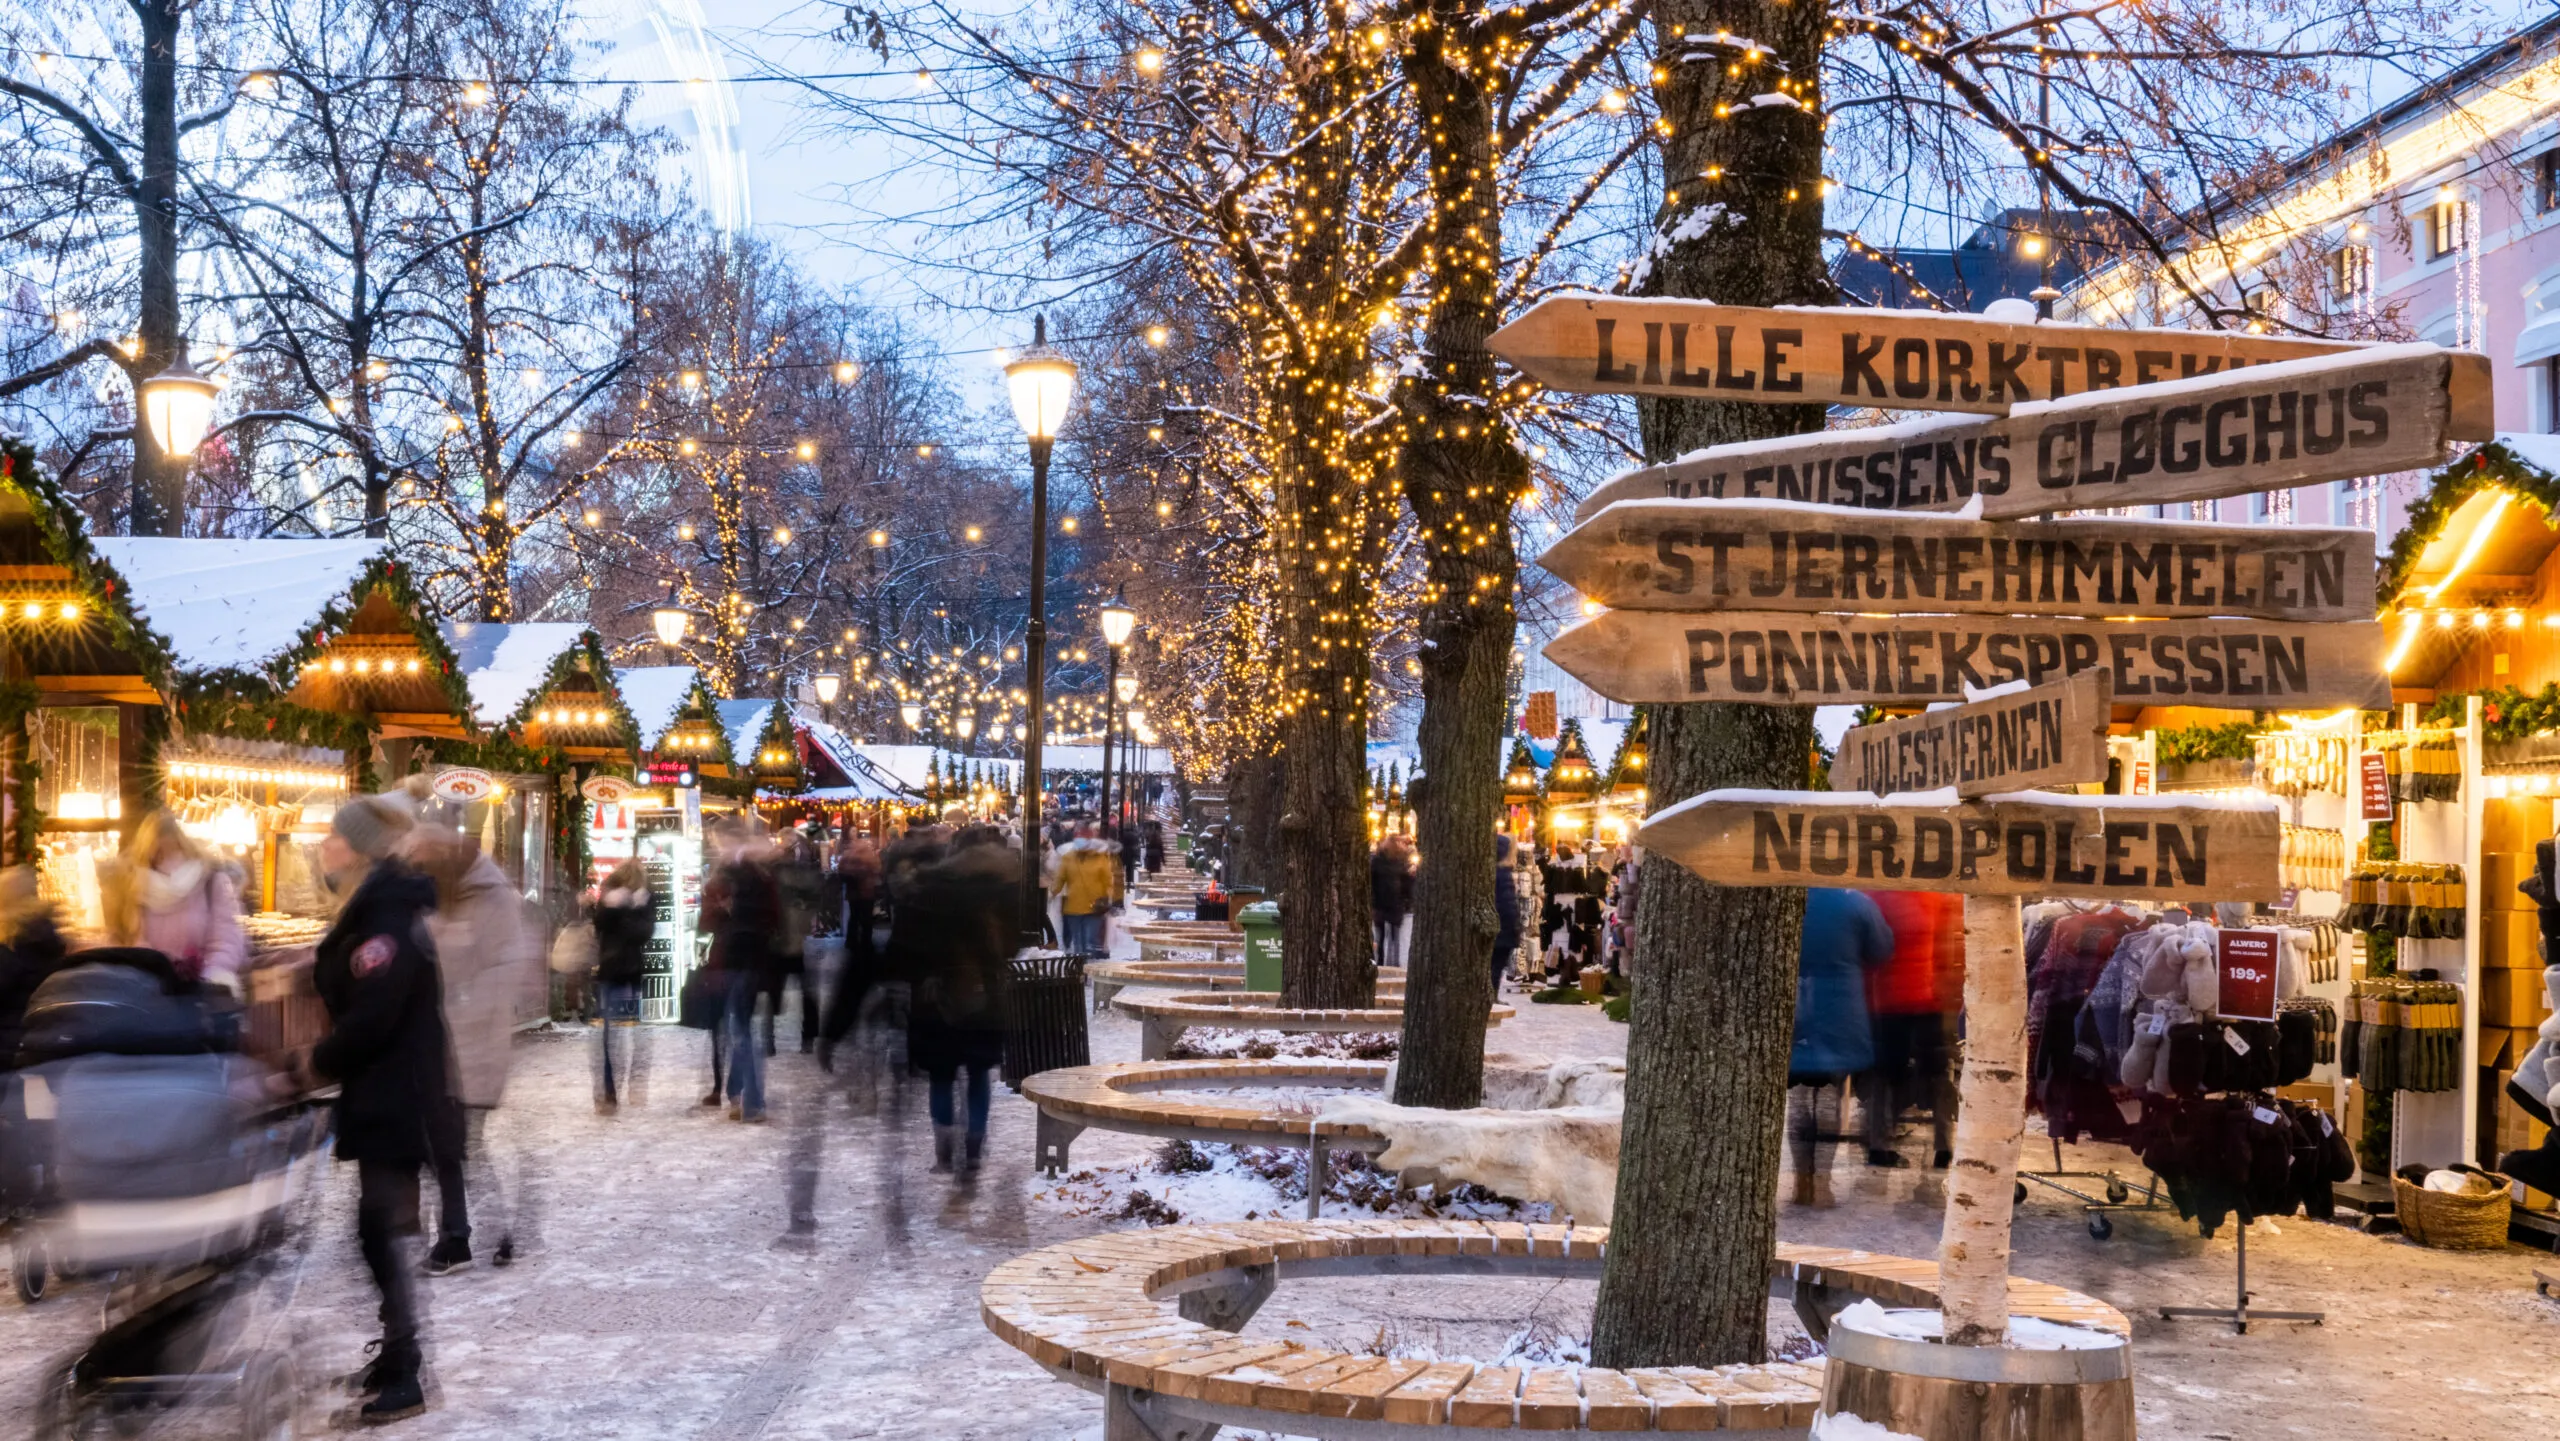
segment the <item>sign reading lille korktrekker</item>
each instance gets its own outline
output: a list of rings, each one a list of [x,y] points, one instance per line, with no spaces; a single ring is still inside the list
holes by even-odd
[[[1903,794],[1951,788],[1962,797],[2104,781],[2108,770],[2107,730],[2111,703],[2110,671],[2095,668],[2064,679],[1912,717],[1849,728],[1843,735],[1830,775],[1834,791]]]
[[[1488,348],[1547,387],[1581,392],[1630,393],[1782,404],[1843,405],[2003,414],[2019,403],[2200,376],[2354,349],[2349,343],[2213,331],[2115,328],[2001,321],[1973,315],[1851,307],[1740,307],[1693,300],[1564,295],[1544,300],[1488,337]]]
[[[1792,611],[1939,610],[2021,615],[2247,616],[2300,622],[2370,620],[2376,612],[2372,532],[2358,528],[2254,527],[2107,518],[2018,523],[1753,501],[1654,500],[1614,504],[1549,547],[1537,562],[1587,597],[1615,608],[1701,612],[1738,608]]]
[[[1578,521],[1625,499],[1698,498],[1801,501],[1878,510],[1954,510],[1976,500],[1985,518],[2014,518],[2060,511],[2204,500],[2441,465],[2457,442],[2493,437],[2487,357],[2426,345],[2392,345],[2018,406],[2003,417],[1944,416],[1717,446],[1615,476],[1581,502]]]
[[[1544,649],[1545,656],[1607,698],[1631,703],[1733,702],[1798,705],[1962,701],[1966,692],[2023,680],[2032,684],[2102,666],[2112,670],[2115,700],[2244,710],[2389,705],[2381,625],[2372,621],[2312,625],[2245,619],[2111,621],[1957,615],[1814,615],[1745,611],[1702,614],[1609,610],[1558,635]]]
[[[1943,807],[1821,792],[1710,791],[1655,814],[1634,837],[1718,885],[1951,891],[1968,894],[2107,898],[2170,901],[2274,900],[2279,892],[2279,816],[2273,801],[2101,796],[1995,800]]]

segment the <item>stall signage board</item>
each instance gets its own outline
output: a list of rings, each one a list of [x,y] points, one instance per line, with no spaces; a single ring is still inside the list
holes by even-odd
[[[2388,823],[2394,819],[2393,801],[2385,757],[2380,752],[2366,752],[2361,757],[2359,780],[2360,818],[2369,823]]]
[[[1968,894],[2132,899],[2154,902],[2273,900],[2279,892],[2279,816],[2272,802],[2218,803],[2178,798],[2018,797],[1946,805],[1881,801],[1871,795],[1812,792],[1711,791],[1659,812],[1638,829],[1635,840],[1716,884],[1936,891]]]
[[[1970,798],[2000,792],[2104,781],[2108,766],[2106,735],[2111,701],[2110,672],[2099,668],[2030,688],[1908,718],[1851,728],[1843,735],[1831,776],[1834,790],[1890,794],[1953,788],[1957,795]]]
[[[580,787],[581,793],[589,800],[602,805],[619,805],[633,793],[635,786],[628,780],[618,776],[600,774],[588,778]]]
[[[449,767],[435,774],[430,783],[431,792],[444,799],[460,804],[469,804],[488,799],[495,794],[498,784],[494,776],[485,770],[465,767]]]
[[[2217,932],[2218,988],[2217,1015],[2224,1019],[2270,1021],[2277,1019],[2276,974],[2280,933],[2272,929],[2229,929]]]
[[[2068,510],[2213,499],[2442,464],[2456,441],[2490,439],[2488,358],[2427,345],[2397,345],[2020,405],[2004,417],[1930,416],[1890,425],[1813,433],[1705,448],[1676,460],[1628,471],[1599,486],[1576,510],[1579,521],[1620,500],[1679,498],[1796,501],[1898,511],[1956,510],[1976,500],[1985,518],[2016,518]]]
[[[2247,616],[2297,622],[2371,620],[2376,613],[2373,534],[2362,528],[2260,527],[2107,518],[2004,522],[1756,501],[1654,500],[1621,502],[1578,525],[1537,561],[1586,596],[1614,608],[1694,612],[1740,609],[1784,611],[1956,611],[2011,615]]]
[[[2000,321],[1974,315],[1852,307],[1737,307],[1696,300],[1568,295],[1543,300],[1489,337],[1488,348],[1549,388],[1581,392],[1646,394],[1780,404],[1841,405],[2004,414],[2016,403],[2191,377],[2363,348],[2344,343],[2215,331],[2141,330]]]
[[[1795,705],[1963,701],[1968,687],[1979,690],[2022,680],[2034,684],[2103,666],[2112,670],[2115,700],[2245,710],[2389,706],[2382,627],[2375,621],[2310,625],[2254,620],[2108,621],[2006,617],[1607,611],[1557,635],[1544,649],[1545,656],[1607,698],[1630,703],[1732,702]]]
[[[682,760],[653,760],[649,766],[649,779],[653,785],[667,785],[679,787],[689,787],[695,784],[695,768],[691,762]]]

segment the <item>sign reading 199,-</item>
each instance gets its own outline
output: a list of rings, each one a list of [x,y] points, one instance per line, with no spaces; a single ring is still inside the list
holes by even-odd
[[[2002,414],[2013,404],[2203,375],[2351,349],[2343,343],[2211,331],[2141,330],[1996,321],[1977,316],[1861,308],[1751,308],[1684,300],[1567,295],[1542,301],[1488,338],[1489,349],[1550,388],[1587,392],[1655,394],[1782,404],[1857,405]]]
[[[1944,805],[1901,805],[1815,792],[1710,791],[1657,813],[1637,831],[1636,840],[1718,885],[1789,886],[2152,900],[2274,900],[2279,890],[2279,814],[2270,800],[2227,802],[2119,797],[2015,798]]]
[[[2385,647],[2378,622],[2306,624],[2240,619],[2106,621],[1988,616],[1799,615],[1767,612],[1680,613],[1617,610],[1603,613],[1560,634],[1545,647],[1545,656],[1604,696],[1628,703],[1733,702],[1800,705],[1962,701],[1966,692],[2022,680],[2034,684],[2102,666],[2112,670],[2116,703],[2195,705],[2235,710],[2389,706],[2389,682],[2380,667]]]

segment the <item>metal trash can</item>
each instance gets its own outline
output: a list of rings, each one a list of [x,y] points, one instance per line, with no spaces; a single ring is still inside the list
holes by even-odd
[[[1049,1070],[1090,1064],[1083,959],[1056,951],[1025,951],[1010,963],[1010,976],[1003,1003],[1005,1036],[1001,1078],[1008,1087],[1018,1091],[1024,1078]]]
[[[1244,934],[1245,990],[1257,992],[1279,992],[1282,987],[1280,909],[1277,903],[1265,901],[1246,906],[1237,914],[1236,923]]]

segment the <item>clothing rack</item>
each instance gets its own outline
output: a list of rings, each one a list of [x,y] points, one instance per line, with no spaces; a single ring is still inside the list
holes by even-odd
[[[2320,1324],[2325,1320],[2325,1313],[2316,1311],[2252,1310],[2249,1305],[2252,1294],[2247,1285],[2247,1238],[2250,1224],[2242,1222],[2238,1229],[2236,1241],[2236,1300],[2232,1307],[2161,1306],[2159,1311],[2164,1320],[2189,1319],[2214,1319],[2226,1321],[2234,1327],[2235,1334],[2246,1334],[2252,1319]]]
[[[2170,1209],[2156,1174],[2138,1188],[2112,1168],[2102,1172],[2067,1170],[2059,1137],[2050,1137],[2055,1162],[2051,1171],[2018,1170],[2016,1200],[2025,1200],[2025,1183],[2030,1181],[2082,1202],[2092,1240],[2110,1240],[2114,1228],[2107,1212],[2154,1212]],[[2103,1193],[2098,1196],[2062,1183],[2070,1180],[2090,1180],[2103,1182]],[[2130,1199],[2137,1188],[2146,1199],[2137,1203]]]

